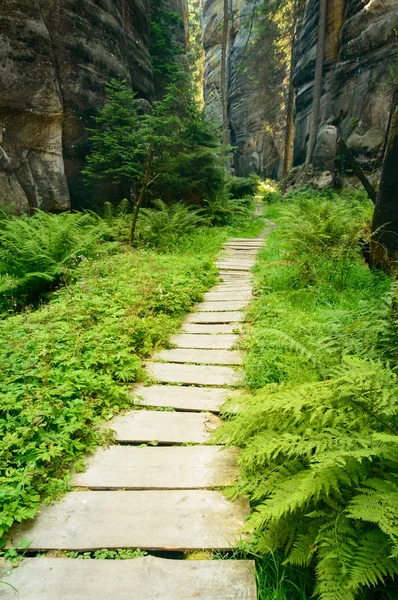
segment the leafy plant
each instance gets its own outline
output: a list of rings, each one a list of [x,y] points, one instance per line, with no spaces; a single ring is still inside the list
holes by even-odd
[[[220,194],[214,199],[205,201],[204,208],[204,212],[210,223],[214,226],[232,225],[243,219],[247,219],[249,216],[251,211],[245,203],[245,202],[228,198],[225,194]]]
[[[241,479],[231,493],[248,495],[254,510],[245,527],[252,535],[252,552],[259,555],[281,557],[285,565],[315,578],[315,595],[321,599],[394,598],[394,576],[398,570],[397,544],[398,540],[398,389],[395,372],[398,340],[396,287],[385,274],[370,271],[360,255],[360,240],[367,226],[368,205],[354,194],[317,194],[311,191],[299,190],[271,209],[281,224],[268,239],[256,268],[256,301],[248,313],[249,323],[244,344],[247,354],[245,370],[247,383],[254,393],[242,397],[239,414],[226,422],[215,438],[244,448],[241,457]],[[267,589],[266,581],[261,581],[260,589]],[[288,597],[295,597],[290,587]]]
[[[181,236],[188,235],[197,227],[205,223],[205,219],[201,215],[201,211],[192,208],[180,203],[175,203],[168,205],[160,200],[154,202],[156,209],[142,209],[140,223],[140,238],[148,245],[152,247],[163,248],[170,248],[178,241]]]
[[[117,549],[113,550],[105,549],[100,549],[93,552],[86,552],[82,553],[78,552],[68,552],[67,554],[69,558],[80,559],[87,559],[110,560],[129,560],[137,558],[141,558],[147,556],[147,552],[138,548],[136,549]]]
[[[70,276],[79,263],[95,255],[98,241],[105,235],[105,226],[95,214],[67,213],[56,215],[39,211],[32,217],[15,217],[4,220],[0,235],[0,274],[1,278],[0,297],[0,307],[12,308],[22,302],[30,301],[41,292],[52,288]]]
[[[322,599],[352,599],[363,586],[371,587],[398,573],[398,485],[398,391],[394,375],[379,364],[347,358],[346,364],[335,371],[334,377],[324,381],[296,386],[268,386],[252,397],[244,397],[246,410],[231,423],[224,426],[223,440],[244,448],[239,462],[243,470],[239,491],[250,495],[255,507],[245,530],[256,533],[256,548],[261,552],[285,550],[287,563],[303,566],[316,562],[317,581],[316,590]]]
[[[248,177],[229,177],[226,182],[226,189],[231,198],[243,199],[247,196],[254,197],[258,191],[260,182],[260,178],[256,174],[252,174]]]
[[[370,216],[369,206],[365,203],[351,200],[350,204],[336,194],[332,194],[330,198],[317,197],[316,202],[305,189],[302,194],[296,193],[287,197],[292,201],[283,211],[280,221],[286,239],[296,252],[303,254],[307,253],[326,252],[333,258],[337,258],[345,256],[357,256],[360,250],[359,241],[364,234],[365,219]]]

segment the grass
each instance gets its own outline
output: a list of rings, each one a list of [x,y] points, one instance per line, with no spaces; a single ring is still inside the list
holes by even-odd
[[[225,239],[233,232],[237,235],[256,235],[263,225],[259,219],[244,222],[240,229],[199,227],[188,236],[181,236],[176,245],[163,252],[147,249],[134,249],[119,243],[99,243],[95,252],[74,266],[73,277],[68,278],[65,285],[47,295],[41,302],[18,313],[8,312],[0,323],[0,506],[0,537],[5,534],[14,522],[33,517],[43,499],[51,501],[67,489],[69,472],[72,464],[78,468],[83,455],[108,439],[107,435],[99,430],[98,425],[124,409],[132,408],[127,385],[144,377],[141,361],[157,350],[167,346],[170,335],[178,329],[183,317],[216,280],[214,259]]]
[[[312,597],[342,599],[391,599],[398,593],[392,574],[398,570],[396,560],[386,569],[395,539],[384,536],[360,485],[377,480],[375,489],[383,489],[384,481],[396,481],[396,455],[385,462],[372,448],[372,435],[395,433],[394,416],[397,387],[394,372],[398,363],[398,342],[396,286],[386,274],[369,268],[362,255],[372,208],[361,196],[318,194],[304,190],[278,200],[275,195],[265,210],[266,217],[277,222],[278,228],[268,237],[255,269],[255,300],[249,311],[245,337],[242,343],[245,354],[245,380],[249,393],[242,398],[242,408],[237,417],[228,419],[213,441],[241,446],[241,478],[230,496],[246,492],[254,509],[244,530],[253,533],[248,556],[256,559],[259,600],[300,600]],[[373,497],[378,506],[394,506],[394,500],[385,501],[376,491]],[[362,506],[359,518],[352,515],[350,505]],[[379,556],[366,540],[377,539]],[[369,458],[358,459],[355,448],[365,455],[369,445]],[[359,461],[361,472],[357,480],[354,472]],[[339,468],[343,469],[341,482],[336,478]],[[372,410],[380,416],[374,423]],[[383,398],[390,398],[382,409]]]

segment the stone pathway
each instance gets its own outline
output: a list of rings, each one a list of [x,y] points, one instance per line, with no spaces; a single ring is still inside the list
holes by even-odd
[[[180,333],[172,338],[175,348],[158,352],[145,367],[157,384],[147,387],[137,385],[131,391],[132,397],[139,398],[142,408],[116,417],[108,424],[115,432],[115,444],[106,449],[99,449],[88,459],[86,472],[73,475],[74,490],[59,503],[44,507],[35,520],[13,527],[10,545],[15,545],[22,539],[30,542],[29,552],[47,552],[54,556],[62,550],[87,552],[99,549],[141,548],[158,555],[130,560],[79,560],[64,558],[25,558],[17,569],[1,578],[17,588],[19,600],[180,600],[191,598],[202,600],[256,600],[254,562],[233,560],[180,560],[180,551],[203,550],[230,550],[236,548],[249,507],[245,499],[229,502],[220,489],[231,484],[238,475],[237,450],[207,445],[211,432],[221,424],[217,414],[226,398],[239,393],[241,354],[235,348],[245,309],[251,298],[251,268],[263,243],[261,239],[234,238],[225,243],[217,264],[220,272],[220,280],[197,307],[196,312],[187,317]],[[11,587],[0,584],[0,600],[10,600],[16,596]],[[175,552],[175,559],[163,558]]]

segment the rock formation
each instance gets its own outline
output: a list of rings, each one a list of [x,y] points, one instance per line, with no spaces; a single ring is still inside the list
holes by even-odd
[[[277,176],[280,166],[283,132],[280,125],[283,121],[279,103],[274,103],[278,92],[274,90],[273,101],[267,103],[264,96],[268,90],[264,91],[258,71],[258,62],[251,49],[251,43],[253,39],[253,27],[252,18],[254,3],[243,0],[230,0],[230,23],[228,61],[228,68],[230,144],[234,147],[234,170],[237,175],[246,175],[252,171],[264,176]],[[202,6],[205,58],[205,75],[204,80],[205,108],[208,118],[214,122],[216,128],[220,129],[222,121],[222,109],[220,85],[223,4],[223,0],[204,0]],[[282,89],[282,73],[279,80],[279,91]]]
[[[318,171],[330,169],[330,154],[336,147],[336,131],[333,124],[342,111],[347,115],[341,125],[341,133],[354,153],[365,168],[376,168],[380,163],[386,131],[391,98],[390,70],[397,56],[397,38],[394,28],[398,23],[398,6],[396,0],[328,0],[327,36],[324,61],[320,124],[321,133],[314,157]],[[284,99],[280,93],[286,84],[284,71],[278,76],[264,72],[264,64],[267,60],[267,53],[259,47],[257,61],[250,46],[252,3],[241,0],[231,0],[231,14],[233,18],[230,35],[229,64],[229,109],[231,144],[235,146],[235,170],[238,175],[245,175],[253,171],[262,175],[275,177],[280,174],[283,155]],[[311,119],[319,5],[319,0],[308,0],[296,46],[294,70],[294,81],[296,92],[294,165],[298,166],[304,163]],[[205,68],[205,97],[207,114],[220,126],[221,104],[219,86],[222,25],[222,0],[204,0],[202,10],[206,59]],[[263,46],[272,41],[262,38]]]
[[[113,77],[123,75],[140,97],[150,102],[154,99],[153,75],[149,51],[150,25],[150,0],[1,0],[0,12],[0,201],[15,204],[17,213],[38,207],[45,210],[58,211],[84,205],[87,192],[82,179],[81,171],[88,148],[86,128],[90,125],[92,117],[104,103],[104,85]],[[165,0],[172,10],[182,10],[186,0]]]
[[[320,131],[314,159],[315,166],[318,171],[330,169],[330,149],[335,143],[335,133],[331,124],[342,113],[346,116],[340,127],[343,136],[354,154],[364,167],[372,169],[380,165],[390,109],[392,84],[390,77],[391,68],[397,56],[397,39],[394,30],[398,23],[398,8],[396,0],[329,0],[327,30],[323,77],[323,90],[321,102]],[[313,92],[313,82],[316,45],[316,27],[320,0],[309,0],[297,48],[294,78],[296,89],[296,104],[294,165],[299,165],[304,162],[309,131]]]

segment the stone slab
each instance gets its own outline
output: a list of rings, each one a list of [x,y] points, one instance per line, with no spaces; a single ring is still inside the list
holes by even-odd
[[[0,584],[0,600],[81,600],[186,600],[191,597],[197,600],[256,600],[255,566],[252,561],[222,560],[180,561],[147,556],[142,558],[126,560],[86,560],[47,558],[24,559],[4,580],[18,589],[18,596],[11,587]]]
[[[235,284],[238,282],[242,284],[250,284],[253,280],[252,274],[247,272],[234,270],[230,270],[226,271],[221,271],[219,274],[219,279],[226,280],[233,280]]]
[[[147,369],[150,375],[157,381],[163,383],[179,383],[191,385],[202,385],[207,386],[211,385],[218,386],[230,385],[233,386],[238,384],[240,380],[238,373],[230,367],[224,366],[185,365],[184,364],[162,363],[152,362],[147,364]]]
[[[242,364],[242,357],[240,352],[235,350],[194,349],[190,348],[189,349],[175,348],[176,349],[162,350],[155,354],[152,358],[154,360],[162,360],[174,363],[190,363],[210,365],[238,365]]]
[[[248,301],[242,300],[229,300],[221,303],[216,301],[206,301],[201,303],[196,306],[196,311],[202,312],[237,311],[245,309],[248,305]]]
[[[150,550],[227,549],[237,546],[249,507],[247,501],[242,499],[235,502],[228,501],[221,491],[193,490],[171,491],[90,491],[68,493],[60,503],[44,506],[34,520],[29,520],[12,528],[8,546],[14,546],[22,540],[30,542],[29,551],[67,550],[88,551],[105,548],[138,548]]]
[[[218,284],[211,289],[208,293],[231,292],[236,292],[237,294],[242,293],[252,293],[253,286],[251,281],[237,282],[236,281],[227,279],[228,280],[220,280]]]
[[[248,257],[240,256],[235,254],[231,256],[225,256],[223,255],[218,258],[217,263],[224,262],[233,262],[254,265],[256,261],[255,257]]]
[[[252,280],[252,275],[245,271],[240,271],[236,269],[229,269],[224,271],[222,270],[220,271],[219,276],[225,282],[227,279],[236,283],[239,281],[239,283],[250,283]]]
[[[240,263],[236,261],[232,262],[222,262],[216,263],[216,266],[220,272],[224,270],[229,271],[238,271],[249,272],[252,268],[254,265],[254,263],[244,264],[246,263]]]
[[[209,324],[213,323],[217,324],[230,323],[237,323],[243,320],[244,316],[243,312],[233,311],[226,311],[224,312],[203,312],[193,313],[188,315],[185,322],[188,323]]]
[[[220,446],[150,447],[143,448],[128,446],[112,446],[106,449],[98,449],[93,455],[88,458],[86,472],[74,474],[71,485],[98,490],[121,488],[131,490],[156,489],[204,489],[214,487],[222,487],[232,485],[239,473],[237,462],[238,450],[230,448],[226,449]]]
[[[219,413],[221,407],[229,397],[237,395],[240,392],[222,388],[213,388],[186,386],[156,385],[147,387],[138,385],[130,390],[130,394],[139,398],[135,401],[142,406],[165,407],[171,407],[181,411],[206,411]]]
[[[207,334],[211,335],[220,334],[232,334],[236,332],[241,330],[241,326],[239,323],[227,324],[213,324],[207,325],[205,324],[187,323],[183,325],[181,330],[183,333],[198,334]]]
[[[172,337],[170,342],[180,348],[223,349],[227,350],[236,345],[239,339],[237,335],[206,335],[184,334],[180,334]]]
[[[245,243],[259,243],[259,244],[263,243],[262,239],[256,238],[229,238],[227,242],[226,243],[244,242]]]
[[[243,260],[252,262],[256,262],[257,252],[254,253],[252,252],[245,251],[241,250],[243,251],[224,252],[220,255],[218,260]]]
[[[116,417],[106,424],[107,426],[116,432],[116,441],[126,443],[139,443],[154,442],[166,444],[183,443],[203,443],[209,440],[210,435],[221,423],[218,417],[210,413],[197,413],[137,410]]]
[[[225,246],[222,249],[222,256],[228,255],[237,256],[247,256],[252,257],[257,255],[258,249],[257,247],[251,247],[235,245]]]
[[[204,295],[204,301],[209,302],[220,302],[240,300],[246,300],[248,301],[252,299],[252,294],[250,290],[245,291],[243,290],[229,291],[223,290],[225,291],[221,291],[215,292],[216,291],[209,292]]]

